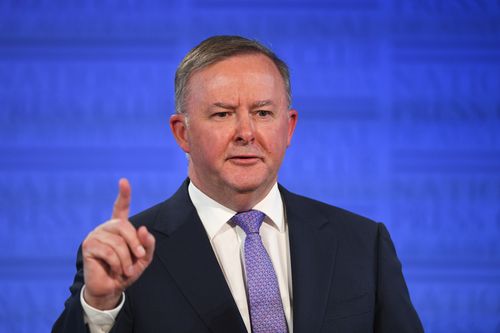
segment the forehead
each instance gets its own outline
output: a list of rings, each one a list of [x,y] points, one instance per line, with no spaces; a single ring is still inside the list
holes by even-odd
[[[226,97],[239,98],[249,95],[260,95],[265,94],[269,96],[254,96],[257,98],[281,98],[285,93],[284,82],[274,62],[266,56],[261,54],[244,54],[231,57],[210,65],[194,73],[191,77],[188,83],[190,97],[195,98],[205,98],[213,94],[220,95],[225,95]]]

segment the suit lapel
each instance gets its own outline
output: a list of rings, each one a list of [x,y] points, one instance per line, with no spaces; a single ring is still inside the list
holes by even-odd
[[[156,254],[175,281],[193,307],[198,313],[209,329],[214,332],[247,332],[244,324],[216,258],[211,246],[205,230],[188,195],[187,189],[188,181],[186,181],[172,198],[165,202],[156,220],[154,227],[157,239]]]
[[[319,208],[311,203],[307,205],[304,200],[309,200],[297,196],[280,187],[285,205],[286,216],[289,230],[289,235],[291,262],[292,269],[294,333],[307,332],[316,332],[320,330],[326,309],[332,276],[334,270],[337,245],[333,229],[326,216],[321,215]]]

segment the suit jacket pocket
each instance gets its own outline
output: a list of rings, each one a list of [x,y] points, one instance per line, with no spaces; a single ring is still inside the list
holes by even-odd
[[[326,319],[327,321],[337,319],[358,315],[369,312],[373,310],[373,305],[372,298],[368,292],[367,292],[345,299],[340,300],[330,303],[328,310],[327,308]]]

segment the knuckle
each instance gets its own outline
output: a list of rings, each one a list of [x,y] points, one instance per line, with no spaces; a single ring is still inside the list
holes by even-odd
[[[103,226],[100,228],[104,231],[109,232],[115,234],[120,233],[119,229],[120,231],[121,225],[120,227],[121,221],[118,219],[111,219],[109,220],[100,226]]]
[[[121,237],[118,237],[114,239],[115,246],[119,249],[122,250],[127,248],[127,244],[125,240]]]
[[[121,223],[125,226],[124,227],[120,229],[120,231],[123,237],[124,237],[130,242],[135,245],[136,244],[138,243],[136,232],[136,230],[129,221],[126,223]]]
[[[89,243],[90,241],[88,237],[84,239],[82,243],[82,250],[87,250],[90,245]]]
[[[96,227],[89,233],[89,237],[97,234],[98,235],[103,232],[104,232],[108,229],[110,225],[110,221],[107,221],[102,223]]]
[[[107,222],[109,226],[114,227],[118,225],[119,225],[120,221],[120,219],[116,218],[112,218],[114,219],[108,220],[108,222]]]
[[[115,256],[115,252],[109,247],[105,247],[103,250],[103,254],[107,259],[112,260],[116,260]]]
[[[83,251],[87,251],[94,246],[94,239],[92,234],[89,234],[84,240],[82,243],[82,249]]]
[[[132,224],[128,219],[124,219],[126,220],[122,222],[123,228],[125,230],[129,232],[135,232],[136,229],[135,228]],[[126,223],[123,223],[124,222]]]
[[[117,247],[116,250],[117,254],[121,260],[125,260],[129,261],[130,255],[128,248],[125,244],[124,246]]]

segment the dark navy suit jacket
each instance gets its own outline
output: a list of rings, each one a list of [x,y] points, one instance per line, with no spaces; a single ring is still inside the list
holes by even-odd
[[[419,318],[412,305],[393,244],[384,225],[332,206],[293,194],[280,186],[289,232],[293,293],[293,329],[295,333],[324,332],[423,332]],[[126,300],[111,332],[235,332],[247,332],[244,324],[210,244],[207,235],[188,194],[188,179],[177,192],[169,199],[131,218],[132,223],[137,226],[146,225],[156,238],[156,247],[153,261],[140,278],[126,290]],[[77,273],[70,289],[72,294],[66,302],[64,311],[54,325],[53,332],[86,332],[79,296],[83,281],[82,257],[80,248],[77,259]]]

